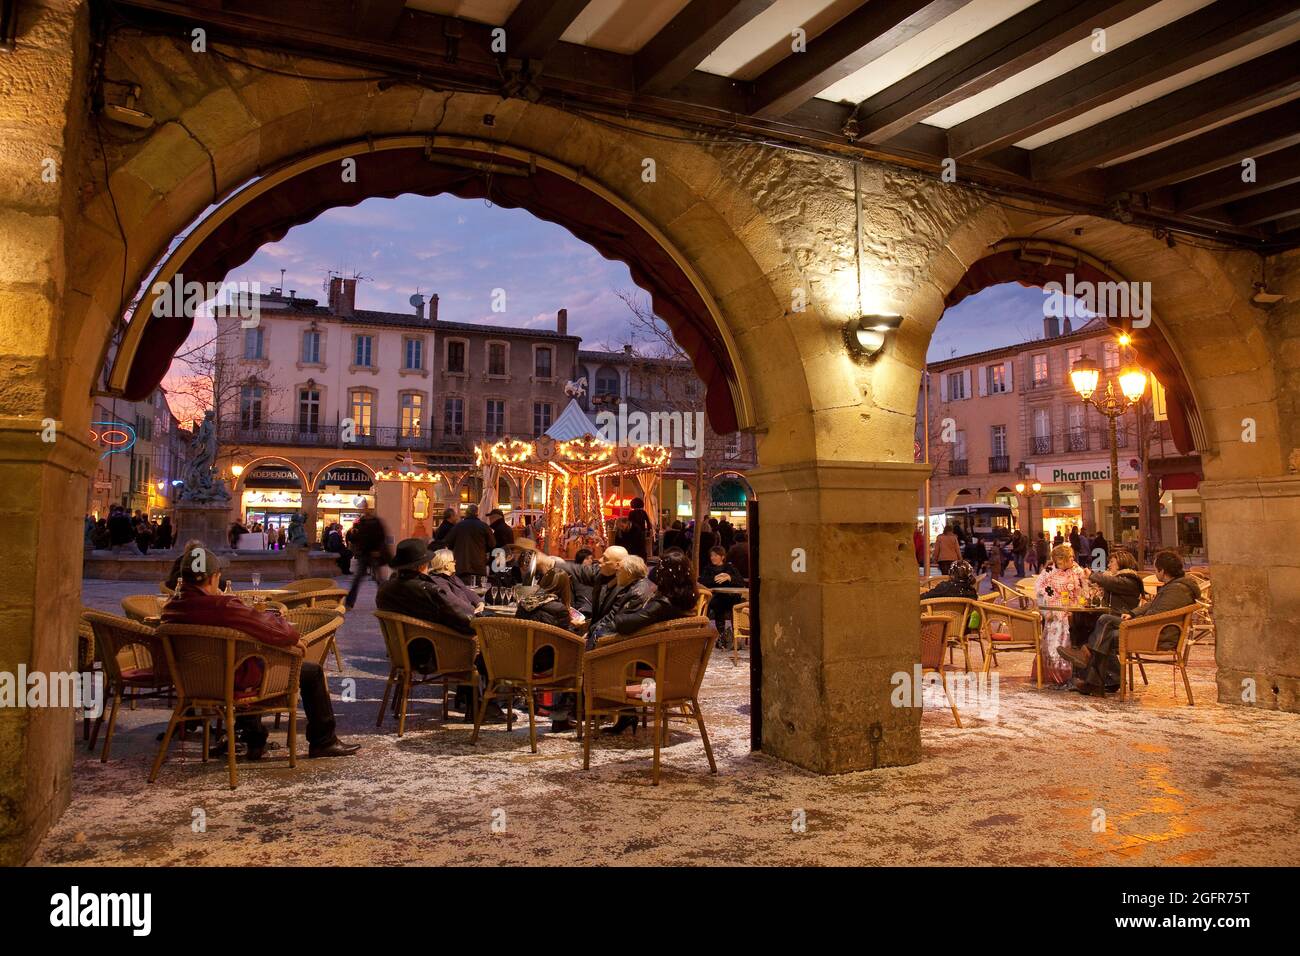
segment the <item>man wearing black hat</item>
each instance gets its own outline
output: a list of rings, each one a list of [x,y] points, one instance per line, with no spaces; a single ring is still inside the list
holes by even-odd
[[[509,549],[514,542],[514,531],[506,522],[503,512],[497,507],[488,513],[489,526],[494,536],[496,547],[504,550]]]
[[[291,646],[299,643],[300,635],[284,618],[272,611],[258,611],[248,607],[234,594],[223,594],[220,589],[221,560],[212,552],[197,546],[183,553],[180,587],[175,596],[165,604],[162,613],[162,622],[231,628],[242,632],[257,641],[274,646]],[[310,747],[308,756],[312,758],[346,756],[360,750],[359,745],[343,743],[335,734],[335,718],[323,670],[319,664],[303,661],[300,671],[301,701],[307,717],[306,734]],[[265,752],[268,733],[262,725],[260,716],[238,717],[236,730],[241,731],[248,744],[248,760],[258,760]],[[262,679],[262,662],[255,657],[242,662],[235,675],[236,691],[257,687]]]

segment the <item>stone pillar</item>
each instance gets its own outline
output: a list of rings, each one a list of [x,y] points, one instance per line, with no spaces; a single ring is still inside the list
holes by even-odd
[[[318,495],[314,492],[310,493],[304,490],[302,494],[302,511],[304,515],[304,520],[308,549],[316,549],[320,547],[320,541],[316,529],[318,518]]]
[[[1300,554],[1290,543],[1300,522],[1300,474],[1279,477],[1201,482],[1199,490],[1204,504],[1215,611],[1218,696],[1219,702],[1300,712],[1300,598]],[[1253,682],[1254,702],[1244,698],[1248,679]]]
[[[914,763],[920,759],[920,710],[891,706],[892,676],[911,672],[920,657],[917,573],[912,540],[918,491],[928,467],[911,463],[823,461],[756,469],[747,475],[761,503],[761,551],[764,751],[818,773],[836,773]],[[872,745],[873,728],[878,728],[878,741]]]
[[[84,384],[72,371],[98,357],[77,352],[68,303],[68,232],[78,221],[78,171],[87,109],[88,17],[79,0],[39,0],[18,5],[17,47],[0,58],[0,206],[0,404],[0,521],[5,529],[0,548],[6,578],[0,596],[0,672],[69,671],[75,668],[75,642],[82,561],[82,511],[97,456],[86,444],[91,402],[86,387],[69,388],[69,378]],[[0,707],[0,866],[21,864],[69,802],[74,722],[70,709]]]

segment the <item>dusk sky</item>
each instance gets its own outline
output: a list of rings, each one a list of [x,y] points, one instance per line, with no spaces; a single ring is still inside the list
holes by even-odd
[[[585,348],[615,347],[627,338],[629,311],[617,292],[638,291],[624,263],[608,260],[560,226],[538,219],[528,212],[445,195],[434,197],[407,195],[392,199],[369,199],[354,207],[331,209],[309,223],[293,228],[280,242],[267,245],[226,279],[259,283],[264,291],[280,284],[280,269],[285,269],[284,285],[301,296],[325,301],[323,284],[329,271],[364,276],[357,289],[358,309],[410,312],[409,297],[416,291],[439,294],[441,320],[553,329],[557,309],[568,308],[570,331],[583,337]],[[932,341],[928,358],[936,360],[1019,342],[1041,335],[1042,291],[1004,284],[968,298],[944,316]],[[210,338],[214,330],[211,320],[198,321],[191,343]],[[495,314],[490,306],[494,288],[506,291],[506,312]]]

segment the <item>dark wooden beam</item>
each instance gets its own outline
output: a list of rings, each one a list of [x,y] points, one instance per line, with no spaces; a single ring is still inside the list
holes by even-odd
[[[511,14],[504,26],[505,32],[506,53],[510,56],[528,59],[541,59],[558,43],[562,35],[588,4],[591,0],[521,0],[520,4]]]
[[[1032,155],[1033,177],[1037,180],[1048,180],[1107,162],[1205,128],[1258,107],[1280,102],[1300,93],[1300,71],[1297,67],[1300,43],[1296,43],[1200,81],[1036,149]]]
[[[985,90],[1056,53],[1075,42],[1091,35],[1093,28],[1103,28],[1127,18],[1154,4],[1155,0],[1042,0],[857,105],[852,122],[857,140],[880,144],[929,116]]]
[[[353,20],[357,34],[371,39],[386,40],[392,36],[405,9],[405,0],[355,0]]]
[[[758,116],[771,118],[785,115],[840,80],[866,66],[893,48],[964,6],[971,0],[871,0],[852,12],[808,42],[806,51],[789,55],[755,79],[749,111]]]
[[[1232,222],[1242,226],[1256,226],[1300,213],[1300,183],[1271,191],[1255,197],[1230,204],[1226,207]]]
[[[1157,187],[1190,179],[1225,167],[1238,165],[1243,158],[1260,156],[1300,143],[1300,99],[1253,115],[1115,166],[1106,170],[1106,192],[1112,195],[1124,192],[1146,192]]]
[[[772,5],[775,0],[692,0],[634,55],[635,73],[638,89],[649,92],[661,92],[675,86],[690,76],[697,66],[738,29]]]
[[[1275,241],[1286,242],[1293,244],[1300,244],[1300,214],[1279,219],[1270,224],[1272,228]]]
[[[959,160],[974,159],[1090,111],[1094,108],[1240,48],[1300,22],[1300,0],[1268,0],[1243,7],[1238,0],[1221,0],[1115,49],[1098,55],[1087,63],[949,129],[949,155]]]
[[[1255,182],[1243,182],[1243,168],[1240,162],[1212,173],[1185,182],[1176,187],[1174,202],[1178,213],[1190,213],[1249,198],[1268,191],[1300,182],[1300,144],[1259,157],[1249,157],[1255,161]]]

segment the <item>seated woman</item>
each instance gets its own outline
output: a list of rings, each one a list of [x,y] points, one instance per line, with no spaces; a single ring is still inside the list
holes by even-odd
[[[649,626],[673,619],[691,616],[696,602],[697,588],[689,558],[681,553],[671,552],[664,556],[650,576],[654,589],[644,601],[631,600],[613,614],[612,621],[613,632],[622,637],[628,637]]]
[[[714,546],[709,553],[709,564],[701,569],[700,582],[710,589],[743,587],[747,584],[739,571],[727,561],[727,550],[720,546]],[[710,601],[708,611],[718,630],[721,639],[730,623],[731,614],[733,607],[747,599],[743,595],[717,594]]]
[[[516,619],[532,620],[568,630],[581,621],[582,617],[579,613],[575,621],[572,609],[572,579],[562,568],[553,567],[542,575],[535,585],[530,588],[525,588],[517,602]]]
[[[1089,582],[1102,590],[1106,607],[1117,613],[1130,613],[1137,609],[1144,593],[1145,585],[1135,556],[1127,548],[1116,548],[1109,558],[1106,572],[1090,571]]]
[[[635,637],[637,632],[654,624],[692,615],[696,601],[697,589],[691,562],[685,554],[675,550],[664,555],[649,579],[656,586],[653,594],[637,607],[625,606],[613,615],[614,641]],[[630,711],[621,715],[613,726],[603,731],[609,734],[619,734],[638,725],[636,714]]]
[[[1039,605],[1081,606],[1087,590],[1087,574],[1075,561],[1073,547],[1063,542],[1051,550],[1051,565],[1040,574],[1034,586]],[[1042,657],[1044,669],[1043,685],[1060,689],[1069,689],[1073,678],[1073,665],[1061,652],[1061,648],[1071,648],[1071,614],[1065,611],[1043,611]]]
[[[974,600],[978,597],[976,586],[976,573],[971,563],[965,560],[960,560],[953,563],[949,570],[949,580],[940,582],[928,591],[919,595],[922,601],[934,598],[966,598]]]

